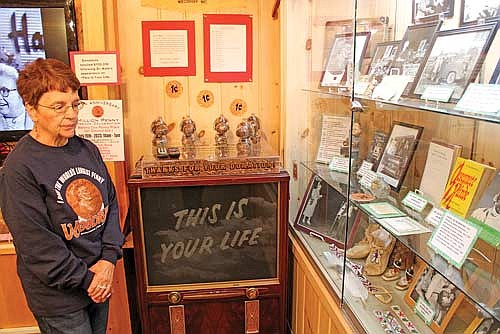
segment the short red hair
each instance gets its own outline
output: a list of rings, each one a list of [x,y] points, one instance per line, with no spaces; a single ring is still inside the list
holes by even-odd
[[[24,69],[20,71],[17,83],[17,89],[25,104],[36,107],[42,95],[50,91],[58,91],[65,92],[69,89],[76,92],[80,87],[80,82],[69,66],[57,59],[45,59],[40,58],[28,64]]]

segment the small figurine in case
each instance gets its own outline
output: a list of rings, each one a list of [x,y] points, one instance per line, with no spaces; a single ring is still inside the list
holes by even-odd
[[[154,134],[152,142],[153,150],[153,155],[158,158],[168,158],[169,156],[167,151],[168,137],[167,138],[168,133],[172,131],[175,126],[175,122],[168,125],[165,122],[161,117],[156,118],[151,124],[151,132]]]
[[[196,123],[188,116],[182,118],[182,120],[180,124],[180,129],[183,134],[182,140],[182,144],[186,146],[189,145],[193,145],[195,141]]]
[[[218,145],[227,145],[227,134],[226,134],[229,130],[229,122],[222,114],[214,120],[214,130],[216,131],[215,140],[215,144]]]
[[[240,138],[238,143],[237,144],[237,148],[238,156],[249,156],[251,152],[251,143],[250,138],[253,132],[252,127],[248,120],[244,119],[243,121],[238,124],[236,131],[236,136]]]
[[[248,117],[248,121],[250,124],[252,130],[250,138],[251,142],[251,150],[253,155],[257,155],[260,153],[261,147],[260,143],[262,138],[261,133],[261,128],[260,119],[254,114],[253,114]]]

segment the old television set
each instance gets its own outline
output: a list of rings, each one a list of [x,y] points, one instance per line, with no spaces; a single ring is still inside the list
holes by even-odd
[[[55,58],[69,64],[69,52],[78,50],[75,14],[73,0],[52,0],[38,1],[20,0],[16,1],[8,0],[0,0],[0,142],[15,142],[32,129],[33,124],[26,112],[23,104],[16,90],[14,77],[17,72],[23,69],[26,64],[38,58]]]

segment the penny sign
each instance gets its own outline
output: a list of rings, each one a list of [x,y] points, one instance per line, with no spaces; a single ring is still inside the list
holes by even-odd
[[[233,100],[230,106],[230,111],[233,115],[238,116],[240,116],[246,113],[247,111],[247,104],[244,100],[240,99],[237,99]]]
[[[182,85],[179,81],[175,80],[171,80],[173,81],[169,81],[166,86],[166,92],[168,96],[172,98],[176,98],[182,95],[183,90],[183,86]]]
[[[197,101],[200,106],[207,108],[213,105],[214,101],[214,97],[213,93],[209,90],[203,90],[201,91],[200,91],[197,97]]]

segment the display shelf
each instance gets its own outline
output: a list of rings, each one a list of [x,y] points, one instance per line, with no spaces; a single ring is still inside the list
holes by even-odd
[[[386,230],[390,233],[399,241],[413,252],[426,263],[433,268],[443,276],[449,278],[447,279],[469,298],[479,305],[485,313],[489,314],[493,318],[500,321],[500,313],[494,309],[486,306],[486,300],[489,296],[486,292],[471,281],[469,282],[470,276],[473,272],[482,276],[490,276],[489,281],[494,286],[500,286],[500,280],[493,273],[489,273],[477,267],[473,262],[471,257],[468,257],[463,265],[462,270],[459,270],[450,264],[448,264],[444,258],[434,252],[431,248],[427,246],[428,241],[431,236],[431,232],[404,236],[396,235],[389,230],[384,228],[379,219],[376,218],[359,203],[354,201],[350,201],[350,205],[354,205],[366,215],[368,216],[370,220],[378,223]],[[400,198],[396,199],[392,197],[390,201],[384,200],[376,200],[373,202],[388,202],[393,205],[411,218],[428,228],[431,231],[433,227],[425,222],[423,216],[415,212],[402,204]],[[475,247],[472,251],[475,252]]]
[[[318,176],[330,186],[335,189],[346,197],[347,197],[347,191],[348,175],[346,174],[330,170],[328,165],[323,164],[312,161],[306,162],[301,162],[301,166],[305,168],[310,172]]]
[[[470,119],[484,121],[497,124],[500,124],[500,113],[492,115],[465,112],[456,109],[456,104],[452,103],[444,103],[432,101],[427,101],[414,98],[404,97],[400,98],[397,102],[379,99],[374,99],[370,97],[361,95],[356,95],[353,97],[363,105],[366,103],[375,103],[379,104],[381,108],[409,108],[418,111],[431,112],[435,113],[455,116]],[[305,88],[304,91],[320,95],[324,95],[326,97],[342,99],[343,98],[351,98],[351,94],[343,93],[321,89],[315,89]]]

